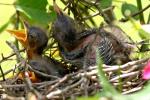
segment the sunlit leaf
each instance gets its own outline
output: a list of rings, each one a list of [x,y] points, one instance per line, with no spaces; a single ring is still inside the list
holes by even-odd
[[[0,33],[1,33],[6,29],[10,22],[9,20],[8,22],[7,22],[3,25],[0,27]]]
[[[127,17],[135,13],[136,12],[138,12],[138,8],[134,5],[133,4],[123,3],[122,6],[121,10],[123,15],[126,17]],[[139,16],[134,16],[136,17],[132,17],[135,18],[136,20],[139,19]]]
[[[105,9],[111,6],[112,4],[112,0],[100,0],[100,7],[103,9]]]
[[[27,0],[17,0],[15,4],[17,6],[15,6],[17,10],[24,14],[30,21],[39,23],[44,25],[48,25],[47,24],[55,19],[56,15],[54,12],[48,13],[46,11],[46,5],[48,4],[47,0],[31,0],[25,1]]]

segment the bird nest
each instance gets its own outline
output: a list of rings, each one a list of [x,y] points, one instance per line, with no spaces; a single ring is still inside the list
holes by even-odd
[[[6,100],[26,100],[24,99],[31,100],[37,100],[37,98],[41,100],[49,99],[50,100],[63,100],[70,99],[68,98],[74,99],[79,96],[88,96],[93,95],[101,91],[102,87],[99,81],[98,74],[97,66],[91,66],[87,68],[89,69],[83,70],[83,69],[73,73],[68,74],[61,78],[57,78],[49,81],[44,81],[36,83],[32,83],[28,75],[23,78],[25,79],[22,80],[18,79],[18,74],[16,74],[11,78],[6,79],[2,81],[1,82],[1,90],[0,88],[1,99]],[[123,65],[117,66],[119,65],[112,66],[104,65],[103,63],[103,70],[108,78],[110,82],[116,89],[122,92],[122,94],[129,94],[140,90],[143,88],[145,81],[141,78],[141,74],[142,70],[148,59],[142,59],[140,60],[132,61],[127,63]],[[3,79],[5,75],[6,74],[3,74]]]

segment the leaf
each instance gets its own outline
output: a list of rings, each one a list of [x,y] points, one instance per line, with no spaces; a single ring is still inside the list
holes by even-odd
[[[150,14],[149,12],[148,21],[147,19],[147,24],[150,23]]]
[[[98,92],[96,95],[87,97],[80,97],[76,99],[78,100],[98,100],[100,98]]]
[[[122,4],[122,9],[121,7],[122,14],[126,17],[127,17],[135,13],[136,12],[138,12],[138,8],[134,5],[133,4],[129,4],[125,2],[125,3]],[[132,17],[135,19],[138,20],[139,18],[139,16]]]
[[[141,23],[138,23],[133,19],[130,17],[129,18],[130,20],[136,30],[138,30],[138,34],[141,38],[143,40],[150,40],[150,34],[143,29],[142,28],[140,24]],[[143,44],[140,49],[140,52],[144,52],[149,49],[149,44]]]
[[[139,36],[143,39],[149,40],[150,38],[150,34],[143,29],[142,28],[139,22],[138,24],[134,19],[130,18],[129,18],[135,29],[139,31],[138,32]]]
[[[10,22],[10,19],[9,21],[5,23],[5,24],[0,27],[0,33],[1,33],[6,29]]]
[[[100,0],[100,7],[103,9],[105,9],[111,6],[112,4],[112,0]]]
[[[150,94],[149,96],[150,86],[150,81],[148,85],[144,87],[144,89],[140,91],[133,94],[127,96],[131,99],[128,100],[150,100]]]
[[[17,0],[15,4],[16,10],[20,11],[20,12],[26,16],[30,21],[36,22],[43,25],[47,25],[47,24],[55,19],[56,15],[54,12],[48,13],[46,11],[46,7],[48,3],[47,0]]]
[[[106,96],[111,96],[119,94],[118,93],[115,89],[109,82],[105,75],[105,74],[102,69],[104,68],[102,68],[102,64],[103,64],[99,54],[97,49],[96,55],[96,59],[98,67],[98,71],[99,79],[104,91]]]

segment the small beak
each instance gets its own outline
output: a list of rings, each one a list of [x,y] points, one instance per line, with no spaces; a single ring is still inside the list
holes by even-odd
[[[27,28],[28,28],[24,22],[24,28],[26,29],[16,30],[7,30],[7,32],[8,32],[16,37],[21,43],[25,48],[27,45],[28,40],[27,39]]]
[[[57,14],[58,15],[62,15],[64,13],[62,11],[54,1],[53,3],[54,10]]]

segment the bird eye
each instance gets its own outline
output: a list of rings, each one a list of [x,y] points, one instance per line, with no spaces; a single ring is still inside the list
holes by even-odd
[[[30,35],[30,38],[34,38],[33,35]]]
[[[31,33],[30,35],[29,33],[30,38],[33,38],[31,39],[35,38],[35,33]]]

